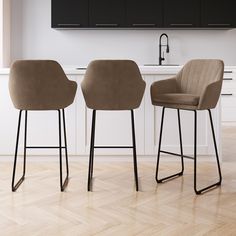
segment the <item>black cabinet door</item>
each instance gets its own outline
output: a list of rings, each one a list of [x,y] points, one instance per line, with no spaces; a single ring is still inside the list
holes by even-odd
[[[212,28],[217,27],[217,28],[222,27],[231,27],[236,26],[236,1],[234,0],[202,0],[202,26],[204,27],[208,27]]]
[[[52,13],[52,27],[55,28],[73,28],[84,27],[88,27],[88,0],[53,0],[51,1]]]
[[[125,6],[126,8],[125,0],[90,0],[89,6],[90,26],[93,27],[124,27],[125,25]]]
[[[201,0],[164,0],[164,25],[165,27],[178,28],[178,27],[183,28],[199,27],[200,26],[201,6]]]
[[[162,25],[162,0],[127,0],[127,7],[126,9],[127,19],[126,23],[128,27],[161,27]]]

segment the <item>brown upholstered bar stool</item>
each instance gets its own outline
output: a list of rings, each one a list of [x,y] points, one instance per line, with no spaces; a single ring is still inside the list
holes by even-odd
[[[220,185],[221,185],[222,178],[214,130],[211,111],[217,104],[221,90],[223,78],[224,65],[221,60],[190,60],[175,77],[165,80],[154,82],[151,87],[151,94],[152,104],[155,106],[162,106],[162,112],[160,134],[159,145],[157,157],[156,176],[156,181],[160,183],[165,181],[182,175],[184,170],[184,164],[183,159],[184,157],[194,159],[194,189],[197,195]],[[197,110],[208,110],[210,121],[218,169],[219,179],[216,183],[201,189],[197,189]],[[162,134],[163,129],[164,113],[166,108],[177,109],[179,130],[180,146],[180,150],[181,154],[173,153],[161,150]],[[180,110],[188,110],[194,112],[194,157],[185,156],[183,153],[181,129],[180,116]],[[160,159],[160,153],[164,153],[179,156],[181,157],[182,169],[180,172],[158,180],[159,161]]]
[[[9,88],[12,101],[16,109],[19,109],[19,116],[17,134],[16,142],[14,163],[12,181],[12,191],[16,191],[24,180],[26,167],[26,149],[39,148],[54,148],[59,149],[60,173],[60,184],[61,190],[63,192],[68,183],[69,170],[68,163],[67,143],[66,138],[65,115],[64,108],[72,104],[74,99],[77,88],[76,82],[68,80],[62,68],[56,61],[46,60],[19,60],[14,63],[11,68],[10,73]],[[59,128],[59,146],[57,147],[27,146],[27,119],[28,111],[36,111],[51,110],[58,110]],[[16,169],[19,138],[21,121],[22,111],[25,111],[24,147],[23,175],[15,185],[15,175]],[[62,149],[65,149],[66,167],[66,177],[63,182],[62,169]],[[62,147],[61,134],[61,110],[63,119],[64,139],[65,145]]]
[[[88,179],[88,191],[91,191],[91,186],[93,174],[94,150],[96,148],[133,148],[133,153],[134,171],[136,186],[136,191],[138,191],[138,176],[136,154],[135,132],[134,119],[134,114],[133,110],[139,107],[145,90],[145,83],[135,62],[128,60],[97,60],[90,63],[86,71],[85,77],[81,85],[86,104],[88,108],[93,109],[92,122],[89,164]],[[99,110],[131,110],[132,136],[133,145],[128,147],[124,146],[95,146],[95,129],[96,111]]]

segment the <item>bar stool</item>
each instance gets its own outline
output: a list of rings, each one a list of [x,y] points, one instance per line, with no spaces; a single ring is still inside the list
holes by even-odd
[[[13,63],[10,70],[9,89],[11,98],[15,108],[19,110],[19,115],[17,133],[12,180],[12,191],[16,191],[25,179],[26,163],[26,149],[45,148],[54,148],[59,149],[60,173],[60,183],[61,191],[64,191],[68,183],[69,172],[67,146],[66,136],[65,115],[64,108],[65,108],[73,103],[77,88],[76,82],[68,80],[62,68],[56,61],[46,60],[20,60]],[[42,111],[45,110],[58,110],[59,128],[59,146],[55,147],[49,146],[27,146],[27,119],[28,111]],[[20,131],[22,111],[25,111],[24,143],[23,175],[15,185],[15,178],[17,159],[18,147]],[[62,149],[65,149],[66,169],[66,177],[63,182],[62,169]],[[62,112],[64,135],[64,146],[62,146],[61,135],[61,112]]]
[[[138,191],[138,176],[136,152],[135,131],[134,118],[134,114],[133,110],[139,107],[143,96],[146,84],[142,78],[138,67],[135,62],[128,60],[95,60],[90,63],[86,71],[85,77],[81,84],[83,94],[88,108],[93,109],[90,148],[88,180],[88,191],[91,191],[91,186],[93,174],[94,153],[94,149],[99,148],[133,148],[133,156],[134,172],[136,187],[136,191]],[[132,134],[132,146],[95,146],[95,131],[96,111],[99,110],[131,110]]]
[[[217,104],[221,91],[222,83],[223,79],[224,65],[221,60],[200,60],[193,60],[189,61],[175,77],[168,79],[155,82],[151,85],[151,98],[153,106],[159,106],[163,107],[162,110],[159,144],[157,157],[156,174],[156,181],[160,183],[182,175],[184,171],[184,163],[183,158],[189,158],[194,160],[194,189],[197,195],[220,185],[221,185],[222,178],[214,130],[211,112],[211,109],[215,108]],[[208,110],[214,145],[215,152],[218,170],[219,180],[215,183],[201,189],[197,189],[197,110]],[[162,135],[165,110],[166,108],[177,109],[179,131],[180,147],[180,154],[170,152],[161,150]],[[181,127],[180,116],[180,110],[194,111],[194,157],[190,157],[183,154]],[[159,163],[161,153],[164,153],[181,157],[181,162],[182,168],[180,172],[160,179],[158,179]]]

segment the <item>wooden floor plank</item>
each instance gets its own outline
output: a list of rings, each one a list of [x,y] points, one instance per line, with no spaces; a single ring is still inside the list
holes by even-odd
[[[132,162],[122,161],[112,161],[106,160],[95,163],[93,188],[93,192],[88,193],[86,189],[87,179],[87,161],[74,161],[70,162],[71,178],[66,192],[61,193],[59,187],[58,163],[50,162],[45,163],[39,162],[28,162],[26,180],[16,193],[10,192],[12,162],[1,162],[0,185],[0,217],[1,235],[51,235],[70,235],[125,236],[135,235],[139,236],[154,235],[225,235],[236,235],[236,162],[226,162],[222,164],[223,180],[222,187],[209,192],[201,196],[196,196],[193,189],[193,165],[191,161],[186,162],[185,174],[181,177],[163,184],[157,184],[154,177],[155,169],[155,159],[146,162],[144,158],[139,162],[139,176],[141,191],[137,193],[134,184]],[[214,163],[202,162],[198,173],[201,186],[215,180]],[[161,175],[178,169],[179,162],[162,162],[161,169]]]

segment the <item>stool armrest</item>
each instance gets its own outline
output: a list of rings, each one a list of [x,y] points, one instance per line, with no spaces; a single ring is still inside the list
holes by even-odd
[[[199,104],[198,106],[198,110],[202,110],[215,108],[217,104],[221,92],[222,84],[222,80],[220,80],[209,84],[208,85],[203,92],[200,98]]]

